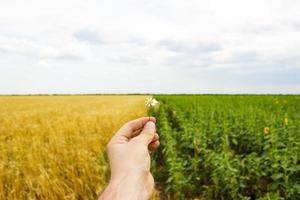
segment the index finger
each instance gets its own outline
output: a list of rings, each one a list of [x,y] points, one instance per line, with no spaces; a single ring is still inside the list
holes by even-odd
[[[123,126],[122,126],[116,134],[116,136],[122,136],[127,138],[128,139],[132,138],[134,136],[134,132],[138,130],[143,128],[145,124],[149,121],[156,122],[156,119],[153,117],[142,117],[128,122]]]

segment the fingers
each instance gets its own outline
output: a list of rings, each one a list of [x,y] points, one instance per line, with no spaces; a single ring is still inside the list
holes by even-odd
[[[140,134],[136,137],[137,139],[138,140],[147,146],[151,143],[155,136],[156,128],[155,123],[152,121],[148,121],[145,125],[143,129]]]
[[[129,127],[127,128],[130,128],[132,132],[133,132],[139,129],[142,129],[147,122],[150,121],[154,122],[155,124],[156,120],[154,117],[144,117],[140,118],[130,121],[124,125]]]
[[[156,120],[154,117],[142,117],[128,122],[122,127],[119,130],[116,134],[118,136],[122,136],[127,138],[128,140],[133,137],[137,135],[143,128],[145,124],[149,121],[154,122],[155,124]]]
[[[158,133],[155,133],[153,140],[152,139],[151,143],[156,141],[159,140],[159,136]]]
[[[156,149],[160,146],[159,137],[159,136],[156,132],[154,136],[154,137],[149,145],[148,144],[148,149],[150,152]]]
[[[148,145],[148,150],[151,152],[158,148],[160,145],[160,141],[158,140],[154,142],[153,142]]]

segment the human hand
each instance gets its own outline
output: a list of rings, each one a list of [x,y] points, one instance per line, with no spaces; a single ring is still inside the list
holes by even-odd
[[[110,183],[101,196],[99,200],[108,200],[112,199],[117,200],[121,199],[124,200],[138,200],[149,199],[153,192],[154,184],[154,180],[150,170],[150,157],[149,153],[159,147],[159,137],[156,132],[155,123],[156,121],[154,117],[144,117],[129,122],[119,129],[107,145],[108,149],[108,155],[110,163],[111,175]]]

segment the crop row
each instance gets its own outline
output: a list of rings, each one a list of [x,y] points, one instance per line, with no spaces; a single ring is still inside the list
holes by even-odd
[[[156,96],[160,103],[158,112],[151,111],[158,119],[157,124],[161,139],[161,148],[154,156],[152,167],[162,196],[171,199],[192,199],[196,198],[209,199],[300,199],[300,98],[296,96]]]

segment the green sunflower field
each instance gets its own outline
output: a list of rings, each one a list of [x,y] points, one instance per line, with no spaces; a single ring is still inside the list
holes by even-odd
[[[160,135],[161,146],[152,159],[152,168],[157,184],[162,199],[300,199],[300,96],[245,95],[162,95],[154,97],[160,102],[159,109],[150,111],[157,117],[157,124]]]

